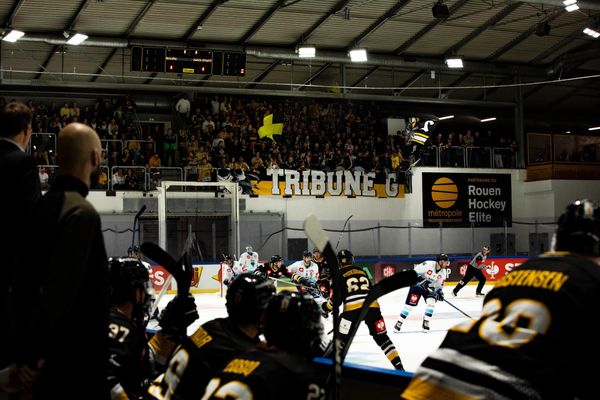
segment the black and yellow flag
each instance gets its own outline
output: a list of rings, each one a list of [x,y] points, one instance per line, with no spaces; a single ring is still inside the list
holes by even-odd
[[[417,117],[413,118],[409,118],[406,130],[406,137],[408,141],[421,145],[425,144],[437,126],[439,122],[437,119],[421,120]]]

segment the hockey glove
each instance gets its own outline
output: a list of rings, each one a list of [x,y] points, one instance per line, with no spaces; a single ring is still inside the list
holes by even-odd
[[[444,297],[443,292],[441,288],[435,290],[434,295],[437,301],[444,301]]]
[[[159,317],[159,326],[167,333],[178,335],[185,336],[187,327],[193,323],[199,317],[193,295],[189,294],[184,297],[177,296],[166,305]]]
[[[430,290],[429,285],[429,281],[425,279],[422,280],[415,285],[421,288],[421,289],[425,291],[429,291]]]

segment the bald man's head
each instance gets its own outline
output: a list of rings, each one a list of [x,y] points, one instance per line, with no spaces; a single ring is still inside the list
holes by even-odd
[[[65,126],[60,132],[57,139],[57,161],[62,173],[76,176],[89,184],[90,174],[94,172],[99,167],[101,152],[101,142],[96,132],[88,126],[80,123],[72,123]]]

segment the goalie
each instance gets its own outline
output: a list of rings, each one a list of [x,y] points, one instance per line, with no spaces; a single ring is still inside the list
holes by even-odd
[[[406,319],[411,311],[418,303],[422,297],[425,299],[426,307],[422,325],[423,332],[428,332],[430,328],[429,324],[437,301],[443,301],[444,297],[442,288],[444,283],[447,278],[447,272],[446,268],[449,264],[449,259],[447,255],[442,253],[437,256],[435,261],[431,260],[426,261],[416,266],[414,270],[418,275],[418,283],[410,287],[406,300],[405,306],[401,313],[399,318],[394,327],[394,332],[399,333],[403,323]]]

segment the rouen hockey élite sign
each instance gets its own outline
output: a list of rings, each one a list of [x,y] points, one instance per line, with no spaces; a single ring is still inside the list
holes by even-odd
[[[473,225],[479,227],[503,227],[506,220],[507,226],[511,226],[512,214],[511,191],[511,174],[470,174],[448,173],[422,173],[423,221],[424,227],[439,227],[440,223],[447,227],[464,227]]]

